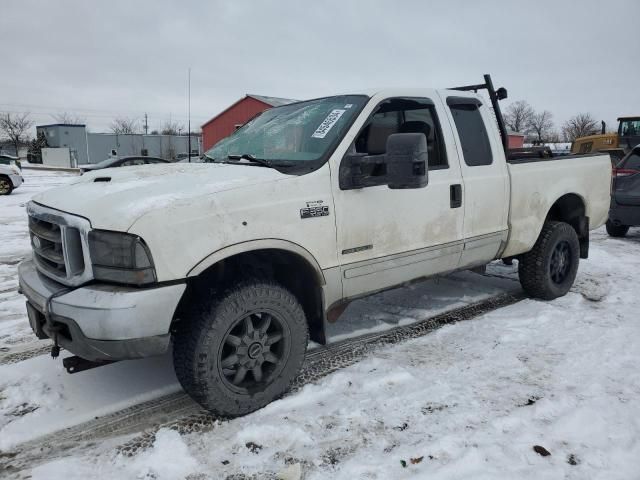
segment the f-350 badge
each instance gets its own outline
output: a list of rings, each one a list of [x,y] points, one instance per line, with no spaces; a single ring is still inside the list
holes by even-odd
[[[323,200],[314,201],[306,202],[306,208],[300,209],[300,215],[302,219],[310,218],[314,218],[329,215],[329,206],[325,205]]]

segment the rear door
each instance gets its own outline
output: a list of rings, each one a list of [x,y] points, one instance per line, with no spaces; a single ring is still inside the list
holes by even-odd
[[[468,267],[485,264],[494,259],[508,235],[508,221],[509,191],[508,174],[504,152],[498,131],[493,125],[496,123],[492,113],[477,96],[461,93],[446,96],[448,115],[456,142],[456,148],[460,159],[461,171],[464,182],[464,196],[463,201],[465,205],[464,232],[465,243],[460,262],[460,267]]]
[[[412,279],[452,270],[457,267],[462,249],[464,209],[452,196],[452,192],[462,194],[462,182],[458,158],[447,122],[445,108],[435,93],[433,97],[398,97],[382,99],[357,134],[347,153],[374,155],[384,155],[388,136],[395,133],[422,133],[426,135],[429,156],[428,183],[425,188],[390,190],[386,184],[354,189],[341,189],[338,179],[340,175],[332,174],[337,227],[338,255],[342,268],[344,296],[348,298],[393,286]]]
[[[615,202],[620,205],[629,206],[640,206],[640,150],[635,150],[617,167],[613,191]]]

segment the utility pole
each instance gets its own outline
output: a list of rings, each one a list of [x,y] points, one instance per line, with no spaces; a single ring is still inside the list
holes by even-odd
[[[191,161],[191,137],[190,116],[190,83],[191,71],[191,67],[189,67],[188,72],[188,153],[188,158],[189,164]]]
[[[144,116],[145,120],[144,130],[145,128],[145,134],[148,134],[148,116],[146,112]]]

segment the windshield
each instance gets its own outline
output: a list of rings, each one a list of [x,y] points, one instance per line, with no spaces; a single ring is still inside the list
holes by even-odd
[[[107,168],[113,165],[118,159],[113,158],[109,158],[109,159],[104,160],[96,164],[91,164],[87,166],[98,168]]]
[[[269,109],[250,121],[230,136],[217,143],[213,148],[206,152],[206,156],[217,161],[229,161],[229,156],[236,157],[255,158],[269,161],[276,165],[298,164],[322,159],[326,154],[346,132],[352,121],[367,101],[367,96],[345,95],[318,99]]]

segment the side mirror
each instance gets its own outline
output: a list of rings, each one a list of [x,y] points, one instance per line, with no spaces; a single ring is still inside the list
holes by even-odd
[[[426,186],[428,182],[428,154],[426,136],[421,133],[401,133],[390,135],[387,140],[386,149],[387,182],[389,189],[405,189],[422,188]]]

